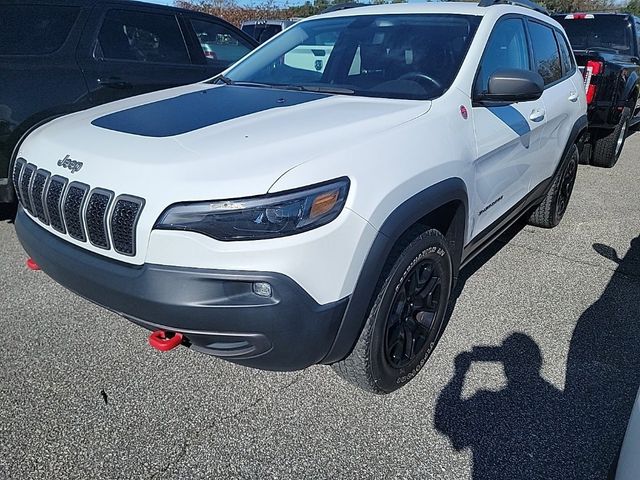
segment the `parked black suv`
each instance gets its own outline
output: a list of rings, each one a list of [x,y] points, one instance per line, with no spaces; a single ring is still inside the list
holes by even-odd
[[[563,26],[572,45],[578,64],[584,75],[588,106],[589,134],[588,150],[583,158],[590,158],[592,164],[603,167],[612,167],[619,157],[629,128],[640,121],[638,98],[640,87],[640,19],[628,14],[602,13],[573,13],[553,16]]]
[[[55,117],[102,103],[147,92],[196,82],[214,76],[257,46],[256,41],[233,26],[216,17],[181,9],[125,0],[0,0],[0,203],[14,201],[14,194],[8,174],[11,157],[21,138],[32,128]]]

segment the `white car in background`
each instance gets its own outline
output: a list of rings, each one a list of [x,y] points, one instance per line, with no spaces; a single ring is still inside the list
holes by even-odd
[[[640,469],[640,390],[634,404],[617,462],[615,480],[638,480]]]

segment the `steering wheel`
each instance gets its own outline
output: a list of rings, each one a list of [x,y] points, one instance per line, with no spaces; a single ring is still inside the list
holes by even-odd
[[[425,87],[423,80],[428,81],[431,85],[429,86],[435,86],[438,88],[443,88],[441,84],[436,80],[428,75],[420,72],[409,72],[397,78],[400,80],[411,80],[415,81]]]

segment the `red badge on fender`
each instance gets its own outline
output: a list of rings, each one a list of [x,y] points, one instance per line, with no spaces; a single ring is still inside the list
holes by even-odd
[[[468,112],[465,106],[463,105],[460,106],[460,111],[462,118],[466,120],[468,117]]]

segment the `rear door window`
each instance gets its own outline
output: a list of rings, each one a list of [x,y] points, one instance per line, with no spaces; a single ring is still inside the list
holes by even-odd
[[[559,48],[563,71],[564,75],[571,73],[575,67],[574,59],[569,46],[564,36],[559,31],[555,31],[556,38]]]
[[[530,21],[529,28],[534,55],[535,63],[535,68],[542,77],[546,86],[555,82],[562,78],[562,70],[559,50],[555,38],[553,29],[536,22]]]
[[[191,63],[181,30],[175,16],[171,15],[123,10],[110,10],[106,15],[98,37],[97,57],[109,60],[122,60],[155,63],[186,64]]]
[[[63,46],[78,16],[80,8],[75,7],[40,5],[0,5],[0,55],[41,55],[53,53]]]

